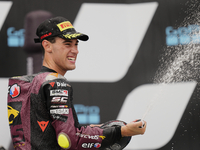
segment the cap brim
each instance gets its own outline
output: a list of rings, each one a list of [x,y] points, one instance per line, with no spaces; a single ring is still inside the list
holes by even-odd
[[[88,36],[84,34],[83,34],[77,38],[80,40],[85,41],[87,41],[89,38],[89,36]]]
[[[83,41],[87,41],[89,39],[89,35],[88,37],[87,35],[82,33],[76,32],[77,33],[65,34],[61,35],[64,37],[62,38],[71,39],[78,39]]]

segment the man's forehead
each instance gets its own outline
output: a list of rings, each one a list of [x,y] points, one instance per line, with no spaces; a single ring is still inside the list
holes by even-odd
[[[66,39],[60,38],[64,41],[62,42],[74,42],[72,41],[78,42],[78,39]]]

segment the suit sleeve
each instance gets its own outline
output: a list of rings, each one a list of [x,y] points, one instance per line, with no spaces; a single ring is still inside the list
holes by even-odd
[[[76,149],[80,150],[91,149],[91,150],[96,149],[101,149],[105,146],[110,145],[120,140],[121,136],[121,128],[119,127],[111,127],[106,129],[102,129],[98,127],[82,126],[80,126],[78,120],[73,104],[73,91],[71,86],[67,80],[60,78],[56,78],[58,79],[51,80],[46,82],[46,83],[43,87],[43,89],[47,104],[47,108],[52,119],[51,123],[55,130],[56,134],[57,141],[60,147],[64,149],[76,150]]]

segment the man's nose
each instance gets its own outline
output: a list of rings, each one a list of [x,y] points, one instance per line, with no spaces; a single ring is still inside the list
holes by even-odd
[[[74,53],[78,54],[79,52],[77,46],[74,46],[71,51]]]

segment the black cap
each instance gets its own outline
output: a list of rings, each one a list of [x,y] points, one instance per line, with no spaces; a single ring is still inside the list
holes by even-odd
[[[41,23],[37,29],[36,34],[39,38],[35,39],[34,38],[35,43],[39,43],[41,42],[45,39],[51,37],[60,37],[66,39],[76,39],[76,38],[83,41],[87,41],[89,38],[88,36],[82,33],[76,31],[72,24],[66,18],[62,17],[57,17],[49,19],[48,19]]]

